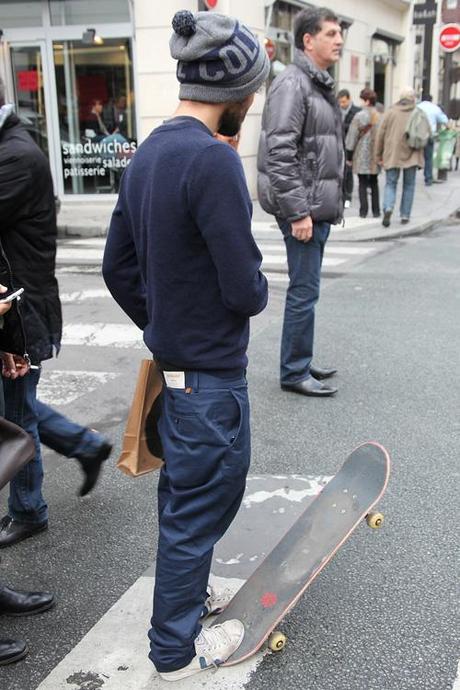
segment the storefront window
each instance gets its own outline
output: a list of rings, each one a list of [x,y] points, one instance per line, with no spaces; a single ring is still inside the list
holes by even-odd
[[[129,39],[107,39],[102,46],[86,45],[80,41],[54,42],[54,52],[64,185],[64,192],[78,194],[117,193],[122,172],[129,163],[137,147],[132,67]]]
[[[49,0],[51,23],[54,25],[69,25],[90,24],[112,22],[126,22],[130,21],[129,5],[128,0]]]
[[[41,50],[39,46],[11,47],[11,57],[15,95],[16,108],[18,116],[33,138],[47,156],[49,151],[47,133],[46,112],[43,82],[43,67]]]
[[[0,0],[0,28],[5,29],[9,28],[42,26],[42,9],[41,0]]]

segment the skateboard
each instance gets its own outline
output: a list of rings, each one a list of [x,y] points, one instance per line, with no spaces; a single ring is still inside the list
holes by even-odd
[[[222,666],[232,666],[245,660],[257,652],[267,640],[271,651],[280,651],[286,643],[286,637],[275,628],[294,606],[305,591],[365,517],[370,528],[379,528],[383,522],[383,515],[372,510],[384,493],[388,482],[390,469],[390,456],[379,443],[370,442],[357,447],[348,457],[341,468],[312,502],[233,598],[225,610],[215,619],[213,624],[220,624],[229,619],[238,619],[244,623],[245,635],[239,648]]]

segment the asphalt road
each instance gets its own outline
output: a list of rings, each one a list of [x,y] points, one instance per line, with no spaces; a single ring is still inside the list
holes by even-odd
[[[364,440],[376,439],[388,448],[394,462],[389,487],[381,506],[387,519],[384,529],[372,533],[363,524],[311,587],[281,627],[290,640],[284,652],[266,657],[246,685],[249,689],[376,690],[453,690],[459,658],[459,547],[457,521],[459,474],[458,370],[460,333],[459,276],[460,226],[447,226],[422,237],[392,243],[323,282],[316,337],[317,364],[337,366],[339,392],[335,399],[313,400],[280,392],[277,380],[279,341],[283,302],[283,286],[273,287],[267,312],[254,320],[250,352],[253,446],[252,473],[259,475],[296,475],[331,476],[351,449]],[[75,497],[80,478],[76,464],[46,451],[45,493],[50,506],[50,532],[2,552],[1,577],[18,588],[49,588],[58,594],[58,606],[51,612],[29,619],[1,619],[1,636],[27,638],[31,653],[23,663],[0,669],[1,690],[33,690],[152,563],[156,549],[156,521],[155,477],[129,482],[110,464],[94,494],[84,501]],[[62,401],[62,411],[80,422],[97,427],[119,443],[139,360],[146,354],[142,349],[102,347],[88,339],[82,345],[73,334],[59,358],[45,366],[43,396]],[[73,292],[103,289],[98,269],[60,273],[61,291],[69,297],[65,310],[66,324],[117,323],[114,331],[124,338],[127,320],[108,298],[77,299]],[[77,686],[82,690],[102,687],[88,682]],[[64,402],[71,388],[74,394],[72,402]]]

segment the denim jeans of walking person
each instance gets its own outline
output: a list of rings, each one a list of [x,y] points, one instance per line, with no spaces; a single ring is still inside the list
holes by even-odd
[[[431,137],[424,149],[424,180],[427,187],[433,183],[433,163],[434,145],[434,141]]]
[[[76,423],[66,417],[59,412],[40,401],[36,399],[36,411],[38,419],[38,431],[41,442],[55,452],[70,458],[90,458],[95,456],[106,441],[105,437],[100,433]]]
[[[20,426],[32,436],[35,446],[35,457],[21,469],[10,483],[9,508],[9,515],[17,522],[33,526],[46,523],[48,519],[48,508],[42,494],[43,472],[40,440],[38,432],[38,418],[36,406],[36,391],[40,377],[40,369],[31,369],[25,376],[14,379],[4,379],[5,407],[5,417]]]
[[[68,457],[83,459],[95,457],[103,444],[107,443],[106,438],[99,433],[73,422],[60,413],[37,399],[37,389],[41,371],[32,369],[24,378],[4,379],[6,412],[6,418],[17,424],[31,434],[34,440],[36,451],[34,459],[23,468],[10,483],[9,514],[17,522],[34,525],[48,522],[48,509],[42,494],[43,472],[41,450],[41,443],[58,453]]]
[[[402,219],[409,219],[411,214],[415,191],[416,173],[417,169],[416,165],[403,169],[403,186],[400,207],[400,215]],[[384,212],[392,212],[395,206],[397,185],[401,170],[400,168],[391,168],[386,171],[386,180],[384,194],[383,208]]]
[[[314,223],[312,238],[307,242],[300,241],[291,236],[291,224],[277,218],[278,224],[283,234],[286,247],[289,275],[289,285],[287,289],[281,345],[280,378],[281,385],[292,385],[310,377],[310,367],[313,355],[315,308],[320,292],[320,275],[325,246],[330,230],[330,224],[325,222]]]
[[[233,372],[185,372],[185,389],[164,388],[161,397],[162,410],[158,427],[163,447],[165,462],[160,474],[158,490],[159,536],[153,613],[149,635],[151,642],[150,658],[159,672],[170,672],[186,666],[195,655],[194,642],[201,630],[200,619],[205,601],[214,545],[223,536],[236,514],[243,497],[250,458],[249,406],[245,373]]]

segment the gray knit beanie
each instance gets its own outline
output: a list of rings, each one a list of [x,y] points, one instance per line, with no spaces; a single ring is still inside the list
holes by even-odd
[[[179,98],[183,100],[191,100],[212,103],[219,103],[242,100],[249,95],[256,92],[268,77],[270,65],[266,52],[258,40],[247,27],[234,18],[212,12],[197,12],[196,14],[183,10],[175,14],[172,23],[174,32],[170,40],[170,49],[172,57],[178,61],[177,70],[177,77],[180,83]]]

